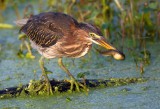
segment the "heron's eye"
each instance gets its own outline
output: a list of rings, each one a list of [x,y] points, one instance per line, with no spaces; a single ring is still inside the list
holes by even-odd
[[[95,37],[94,33],[90,33],[88,34],[92,37]]]
[[[100,38],[100,36],[94,33],[89,33],[89,35],[93,38],[97,38],[95,39]]]

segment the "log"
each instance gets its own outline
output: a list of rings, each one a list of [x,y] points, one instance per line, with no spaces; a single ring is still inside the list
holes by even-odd
[[[0,99],[10,98],[14,97],[23,96],[30,96],[30,95],[34,96],[41,95],[45,95],[47,90],[45,89],[46,85],[44,81],[37,81],[31,80],[29,84],[24,85],[20,87],[12,87],[1,90],[0,91]],[[87,84],[85,85],[89,88],[102,87],[108,87],[121,86],[136,83],[140,83],[144,82],[148,80],[147,78],[111,78],[106,80],[100,79],[86,79],[85,81],[82,79],[77,81],[83,84]],[[56,93],[60,93],[69,91],[70,87],[70,83],[65,80],[56,80],[52,79],[54,80],[50,80],[51,86],[53,87],[53,91]],[[74,92],[75,90],[75,85],[74,87]]]

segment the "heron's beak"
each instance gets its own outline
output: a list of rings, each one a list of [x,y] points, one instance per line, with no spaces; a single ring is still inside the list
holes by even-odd
[[[93,38],[92,40],[94,43],[99,45],[109,50],[118,50],[110,44],[101,36],[96,35],[96,38]]]
[[[94,40],[98,43],[97,44],[107,49],[111,50],[115,50],[117,49],[110,44],[102,37],[99,38],[101,39],[98,39]]]
[[[124,60],[125,59],[125,55],[114,47],[110,44],[101,36],[99,36],[97,35],[95,39],[92,39],[93,42],[109,50],[107,51],[109,52],[105,52],[106,57],[108,54],[108,56],[112,56],[117,60]]]

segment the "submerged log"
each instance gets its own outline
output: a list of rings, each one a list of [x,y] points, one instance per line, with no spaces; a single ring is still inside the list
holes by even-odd
[[[29,84],[21,86],[22,87],[13,87],[7,88],[3,90],[0,90],[0,99],[6,98],[17,97],[23,95],[27,96],[34,95],[41,95],[46,94],[46,85],[44,81],[35,81],[31,80]],[[127,85],[133,83],[141,83],[146,81],[148,79],[146,78],[111,78],[106,80],[98,79],[86,79],[85,81],[83,80],[79,80],[77,81],[83,84],[87,84],[85,85],[89,88],[100,87],[109,87],[120,86]],[[69,91],[70,87],[70,83],[65,80],[51,80],[50,82],[53,88],[53,90],[56,94],[56,92],[60,93]],[[75,91],[75,87],[74,85],[74,89]]]

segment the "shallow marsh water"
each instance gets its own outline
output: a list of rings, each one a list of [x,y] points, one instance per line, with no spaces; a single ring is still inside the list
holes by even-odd
[[[27,97],[23,97],[8,99],[0,99],[0,108],[9,109],[11,108],[20,109],[34,108],[39,109],[84,109],[107,109],[105,108],[114,109],[159,109],[160,107],[160,72],[160,45],[159,41],[154,43],[148,43],[147,47],[151,53],[151,65],[144,67],[144,77],[149,77],[148,81],[143,83],[131,84],[124,86],[105,88],[99,88],[91,89],[88,95],[84,93],[76,93],[68,94],[70,93],[65,93],[58,95],[53,96]],[[9,87],[17,86],[21,84],[26,84],[32,79],[38,80],[41,74],[41,71],[39,67],[38,60],[41,56],[33,49],[33,54],[37,57],[34,59],[21,58],[17,57],[17,53],[19,48],[19,44],[21,43],[18,39],[18,29],[14,29],[10,30],[0,29],[0,43],[1,47],[0,56],[0,89],[3,89]],[[102,79],[106,79],[112,77],[118,78],[133,77],[141,77],[140,71],[136,69],[136,66],[130,54],[127,49],[124,49],[124,53],[126,54],[126,61],[116,61],[110,57],[106,57],[96,54],[92,48],[92,52],[83,58],[75,59],[74,62],[70,59],[64,59],[65,64],[69,69],[74,76],[76,77],[78,73],[82,72],[86,72],[86,78]],[[61,79],[67,78],[67,75],[59,68],[57,63],[57,59],[50,60],[45,60],[45,66],[54,73],[48,75],[50,78]],[[13,22],[16,18],[12,16],[13,12],[9,10],[5,12],[9,13],[5,18],[7,23],[13,24]]]

